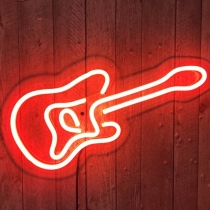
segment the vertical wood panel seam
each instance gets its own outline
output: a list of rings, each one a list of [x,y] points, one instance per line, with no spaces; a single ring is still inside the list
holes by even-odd
[[[175,141],[174,137],[175,129],[175,92],[174,94],[173,111],[173,141],[172,139],[173,147],[173,178],[172,195],[172,210],[174,210],[174,198],[175,192],[174,194],[175,186],[174,188],[175,182],[175,173],[174,175],[175,171],[174,155],[175,153]],[[175,61],[174,65],[176,68],[176,48],[177,32],[177,0],[175,0],[175,23],[173,24],[175,24],[174,28],[175,26],[174,32],[175,36],[174,37],[174,53]],[[175,79],[174,77],[174,81],[175,83]]]
[[[118,205],[117,198],[117,191],[118,193],[117,188],[118,190],[117,185],[118,187],[117,178],[117,157],[116,150],[117,144],[115,140],[115,153],[114,151],[115,155],[115,204],[116,202],[115,206],[116,210],[117,210],[117,203]],[[116,74],[116,62],[117,56],[116,58],[117,51],[116,53],[117,43],[116,45],[117,39],[117,0],[115,0],[115,62],[114,60],[115,66],[115,76]],[[115,84],[115,91],[116,89],[116,82]],[[116,116],[115,117],[116,119]]]
[[[76,210],[80,209],[79,208],[79,177],[80,161],[80,157],[82,152],[81,150],[78,156],[77,164],[76,169],[76,175],[75,173],[76,179],[76,191],[75,189],[76,197],[76,202],[75,207],[76,205]],[[84,4],[85,10],[84,8],[85,24],[85,50],[84,54],[85,70],[85,74],[87,71],[86,66],[87,50],[87,33],[86,14],[86,0],[84,0]],[[85,169],[85,185],[86,203],[86,209],[87,207],[87,186],[86,171],[87,173],[86,166],[86,148],[82,149],[84,150],[85,162],[84,161],[85,167],[84,165]],[[87,84],[85,79],[85,95],[87,98]],[[85,116],[85,125],[88,125],[87,124],[87,113]],[[86,111],[87,109],[87,102],[86,104]],[[86,130],[86,126],[85,126],[85,130]]]
[[[200,137],[199,133],[200,135],[200,122],[201,121],[197,120],[198,124],[197,127],[198,125],[198,136],[197,149],[198,147],[197,162],[198,166],[197,167],[197,202],[196,206],[197,204],[197,210],[198,208],[198,197],[199,181],[199,158],[200,154],[199,145],[200,140],[199,135]],[[202,42],[201,44],[202,40],[202,0],[200,0],[200,60],[201,58],[201,47],[202,45],[201,46]],[[199,103],[199,107],[200,105],[200,87],[199,90],[199,99],[198,97]],[[197,119],[199,119],[199,114],[200,114],[198,110],[198,114]],[[201,65],[201,60],[200,63]]]
[[[84,51],[85,55],[85,74],[87,71],[87,0],[84,0],[85,12],[85,53]],[[85,187],[86,189],[85,188],[86,200],[85,198],[86,202],[86,209],[88,205],[87,192],[87,161],[86,148],[84,148],[85,152],[84,157],[85,155],[85,164],[84,162],[85,166]],[[87,128],[87,102],[85,105],[86,110],[85,121],[85,132]],[[87,80],[85,80],[85,96],[87,96]]]
[[[76,169],[76,192],[75,190],[76,194],[75,197],[76,195],[76,204],[75,207],[76,205],[76,210],[78,210],[78,200],[79,192],[78,187],[79,173],[79,163],[81,151],[78,156],[77,164]]]
[[[199,207],[198,208],[199,200],[199,170],[200,150],[199,146],[200,144],[200,123],[199,116],[200,112],[199,110],[197,118],[198,120],[198,156],[197,158],[198,162],[197,160],[198,165],[197,170],[197,210]],[[203,8],[203,0],[200,0],[201,4],[200,2],[200,59],[203,59],[202,58],[202,31],[202,20],[203,14],[202,16]],[[199,107],[201,102],[200,88],[199,89]],[[200,60],[200,64],[201,64],[201,60]]]
[[[54,12],[55,12],[54,6],[55,6],[54,0],[52,0],[52,34],[53,32],[52,37],[53,43],[51,44],[53,44],[52,48],[53,48],[53,66],[54,82],[54,88],[55,86],[55,16]],[[55,178],[54,182],[55,190],[55,209],[57,210],[58,208],[57,203],[58,205],[57,198],[57,191],[56,172],[54,174]],[[55,101],[55,94],[54,96],[54,103]]]
[[[140,118],[141,125],[140,128],[141,132],[140,139],[140,189],[139,193],[140,199],[140,208],[143,204],[142,203],[142,193],[141,195],[142,191],[141,189],[142,187],[142,176],[141,174],[142,170],[141,172],[142,164],[142,135],[143,131],[142,126],[142,115],[141,113]],[[142,60],[143,59],[142,56],[143,52],[142,51],[142,38],[143,40],[142,33],[142,16],[143,18],[142,12],[143,14],[143,11],[142,7],[143,9],[142,3],[143,5],[143,0],[140,0],[141,9],[140,7],[141,15],[140,14],[141,20],[140,22],[141,26],[140,25],[141,29],[140,39],[141,51],[140,49],[141,62],[140,66],[141,70],[140,69],[141,73],[141,86],[143,81],[142,74],[142,70],[143,72],[142,67],[143,69]],[[142,113],[142,103],[140,103],[140,109]],[[142,92],[141,95],[142,97]]]
[[[19,17],[19,3],[17,0],[17,15],[18,31],[18,66],[19,64],[18,68],[19,72],[18,71],[19,81],[19,85],[18,89],[19,93],[19,98],[20,96],[20,33],[19,26],[20,28]],[[22,209],[24,210],[24,194],[23,190],[24,192],[23,179],[23,166],[22,157],[22,153],[21,156],[22,168],[20,169],[22,174]],[[20,117],[21,119],[21,114]]]

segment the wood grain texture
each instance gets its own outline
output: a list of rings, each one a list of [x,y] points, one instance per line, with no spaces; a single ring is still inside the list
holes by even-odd
[[[5,105],[11,93],[15,90],[18,98],[27,91],[23,83],[29,78],[34,79],[37,75],[44,74],[48,76],[40,77],[40,83],[54,87],[58,87],[93,69],[100,68],[106,70],[110,74],[111,80],[110,86],[105,95],[115,93],[148,83],[158,79],[177,66],[185,64],[184,56],[189,64],[196,56],[198,65],[210,61],[210,12],[210,2],[206,0],[93,0],[89,1],[85,0],[0,0],[0,111],[1,115],[0,150],[0,210],[27,209],[73,210],[77,209],[100,210],[128,209],[149,210],[210,210],[210,193],[210,135],[209,131],[210,121],[210,83],[206,92],[202,93],[198,89],[194,91],[196,97],[186,100],[184,91],[170,94],[105,115],[99,113],[101,106],[96,112],[99,117],[104,120],[111,119],[122,125],[122,134],[114,143],[93,145],[82,150],[66,168],[68,172],[66,177],[61,169],[51,173],[51,177],[42,177],[38,172],[34,175],[26,170],[26,162],[20,151],[16,154],[20,164],[15,161],[8,148],[7,137],[3,131],[8,126],[2,116],[11,117],[3,113]],[[78,109],[82,127],[87,131],[93,129],[89,119],[88,113],[90,106],[98,96],[103,80],[97,76],[88,79],[78,88],[73,93],[72,98],[87,96],[87,103]],[[60,102],[60,96],[55,94],[49,99],[51,103]],[[182,78],[178,76],[167,85],[173,85],[180,82]],[[37,116],[33,116],[27,123],[32,124]],[[148,94],[150,90],[146,90],[139,94],[144,95]],[[51,115],[57,127],[56,115]],[[38,135],[46,135],[42,131],[37,129]],[[109,133],[105,128],[101,135]],[[57,150],[61,150],[63,145],[58,145]],[[24,124],[23,118],[19,117],[20,122]],[[40,84],[30,84],[35,86]]]
[[[54,74],[53,59],[53,37],[52,6],[52,2],[48,0],[44,1],[28,1],[18,2],[18,10],[19,42],[19,49],[20,71],[20,81],[28,77],[32,77],[41,74]],[[51,180],[44,179],[40,177],[35,177],[31,175],[24,172],[23,175],[23,209],[56,209],[55,194],[55,182],[53,179]],[[20,94],[26,90],[24,89],[20,89]],[[34,120],[33,116],[30,120]],[[53,84],[53,80],[50,82]],[[37,132],[36,135],[40,135]],[[24,162],[23,165],[24,168]]]
[[[60,82],[57,78],[56,74],[68,72],[69,79],[65,82],[70,82],[73,77],[79,76],[85,73],[85,59],[84,61],[85,53],[85,3],[83,0],[75,1],[64,0],[60,1],[54,1],[53,7],[54,17],[54,52],[55,74],[55,87],[59,86]],[[85,154],[83,152],[77,159],[78,166],[76,165],[71,166],[71,172],[68,177],[60,179],[60,175],[59,171],[55,173],[57,178],[56,183],[56,203],[57,209],[63,210],[64,209],[86,209],[86,189],[85,182],[84,165],[81,169],[79,162],[80,160],[85,158]],[[82,92],[85,93],[85,83],[83,86]],[[60,102],[59,98],[54,97],[56,102]],[[76,90],[74,94],[78,94]],[[74,68],[75,64],[78,67]]]
[[[1,85],[1,110],[3,104],[9,93],[14,86],[19,83],[19,63],[18,40],[18,17],[17,2],[8,0],[10,1],[5,0],[0,2],[1,8],[0,12],[1,12],[0,18],[1,20],[0,25],[1,30],[0,32],[1,56],[0,54],[1,62],[1,75],[0,79]],[[22,174],[22,170],[18,168],[7,151],[4,142],[5,138],[1,133],[0,150],[0,184],[1,188],[0,193],[0,210],[18,209],[22,209],[23,205]],[[18,157],[22,156],[19,152]]]
[[[210,159],[210,143],[209,138],[210,116],[210,93],[209,91],[200,96],[199,117],[200,115],[199,126],[199,144],[198,177],[198,209],[201,210],[209,209],[210,207],[209,196],[210,198],[210,173],[209,175],[210,167],[209,161]],[[210,44],[210,30],[209,26],[210,16],[209,9],[210,11],[210,2],[208,1],[202,1],[202,11],[201,34],[201,59],[205,59],[209,60],[210,56],[210,52],[209,48]]]
[[[141,149],[142,153],[141,158],[141,189],[142,205],[143,209],[150,209],[169,210],[173,208],[173,137],[173,97],[169,100],[168,94],[151,100],[142,104],[142,122]],[[160,69],[156,67],[165,59],[169,58],[174,55],[175,22],[175,1],[167,0],[169,1],[143,1],[142,8],[142,84],[146,84],[164,76],[163,72],[167,72],[174,68],[173,62],[166,65]],[[145,95],[147,91],[143,91],[143,95]],[[172,81],[170,85],[174,85]]]
[[[188,102],[185,102],[183,100],[183,93],[175,93],[175,100],[180,100],[184,102],[177,102],[176,101],[175,108],[175,128],[174,126],[175,143],[180,140],[180,144],[174,146],[174,210],[183,209],[197,209],[197,200],[198,178],[198,165],[199,143],[199,125],[198,121],[199,117],[199,98],[196,98]],[[200,57],[200,44],[201,36],[200,32],[201,22],[201,0],[195,0],[193,1],[177,1],[176,14],[176,56],[195,56]],[[181,61],[177,61],[177,65],[182,65]],[[199,92],[197,89],[197,95]],[[192,141],[188,141],[189,138]]]
[[[106,2],[102,0],[96,1],[86,1],[86,67],[86,71],[99,68],[107,70],[111,69],[113,72],[115,68],[114,63],[103,61],[107,58],[113,61],[115,60],[115,2],[111,0],[107,0]],[[86,168],[87,190],[87,209],[116,209],[116,199],[115,160],[115,154],[114,150],[115,146],[114,144],[108,145],[108,149],[105,144],[97,144],[99,145],[92,146],[92,145],[86,148]],[[87,95],[92,95],[97,90],[99,94],[100,86],[100,82],[97,77],[94,82],[92,79],[91,81],[87,80],[86,86],[87,90]],[[90,60],[87,60],[90,56],[94,57]],[[92,127],[88,124],[87,130]],[[87,103],[88,108],[92,102]]]
[[[140,191],[141,187],[140,183],[141,177],[141,172],[140,168],[141,164],[140,160],[141,152],[141,117],[138,115],[141,111],[141,104],[137,104],[136,106],[127,107],[121,110],[116,111],[116,119],[120,120],[123,115],[125,119],[130,127],[128,135],[122,144],[120,139],[116,139],[117,150],[116,157],[117,167],[116,171],[117,191],[117,209],[140,209],[141,203]],[[124,1],[118,0],[116,3],[116,38],[116,65],[118,69],[118,77],[125,78],[122,82],[122,85],[118,84],[116,88],[117,92],[128,90],[137,87],[141,85],[141,79],[139,76],[141,72],[141,14],[142,10],[140,1]],[[128,126],[122,128],[124,129]]]

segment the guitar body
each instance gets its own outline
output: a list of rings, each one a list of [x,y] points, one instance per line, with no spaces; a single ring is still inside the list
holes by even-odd
[[[105,138],[115,135],[115,125],[106,125],[102,128],[102,124],[105,120],[102,116],[101,107],[94,110],[94,120],[97,125],[95,128],[90,118],[89,110],[93,102],[103,95],[99,93],[104,86],[104,92],[108,92],[107,90],[109,83],[105,84],[104,73],[108,80],[108,74],[100,70],[91,75],[84,74],[82,78],[78,77],[60,87],[53,88],[49,85],[47,88],[47,81],[53,81],[51,76],[46,77],[46,83],[37,83],[38,79],[43,77],[35,78],[24,81],[21,85],[14,89],[4,105],[3,114],[3,129],[6,145],[14,161],[22,168],[24,164],[24,169],[29,172],[50,177],[54,175],[54,170],[59,169],[64,171],[64,175],[66,170],[72,168],[76,165],[75,158],[81,150],[91,144],[106,143],[110,141]],[[97,81],[97,88],[93,88],[93,94],[86,98],[85,84],[86,80]],[[76,127],[74,118],[69,110],[73,112],[79,123]],[[61,125],[60,118],[68,129],[70,127],[70,131]],[[81,132],[74,132],[74,129],[79,129]],[[107,132],[98,132],[103,129]],[[115,140],[119,135],[110,140]],[[20,98],[20,90],[23,90]],[[61,117],[61,111],[64,111],[63,115]],[[36,84],[35,88],[32,84]]]

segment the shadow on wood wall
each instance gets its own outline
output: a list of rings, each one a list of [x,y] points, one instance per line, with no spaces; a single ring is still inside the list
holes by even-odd
[[[100,64],[103,69],[104,62],[99,62],[101,57],[109,61],[105,66],[115,78],[121,79],[121,83],[112,83],[111,91],[116,92],[150,82],[162,75],[166,71],[183,64],[183,57],[187,57],[189,62],[193,62],[191,58],[202,58],[199,65],[209,61],[210,29],[210,2],[206,0],[188,0],[184,1],[174,0],[109,0],[105,1],[69,0],[31,0],[25,1],[1,0],[0,5],[0,59],[1,63],[0,96],[2,105],[15,88],[15,97],[19,98],[27,89],[20,89],[22,82],[39,75],[47,75],[40,80],[43,86],[57,87],[64,81],[68,81],[68,75],[63,76],[64,80],[56,80],[57,74],[66,68],[71,70],[71,78],[75,78]],[[208,88],[203,92],[195,91],[196,97],[190,100],[186,100],[186,95],[180,91],[171,95],[170,100],[166,94],[152,103],[148,101],[138,106],[129,107],[126,112],[129,117],[127,123],[123,123],[123,128],[130,127],[126,130],[124,140],[115,142],[106,146],[100,144],[95,147],[87,147],[75,158],[73,174],[64,178],[60,178],[62,173],[58,170],[52,173],[50,179],[42,178],[37,168],[36,175],[24,171],[24,158],[19,151],[16,157],[11,156],[5,146],[8,136],[1,133],[0,148],[0,209],[73,209],[107,209],[180,210],[210,210],[210,167],[209,163],[210,155],[209,127],[210,123],[210,93]],[[100,81],[88,81],[82,87],[85,94],[91,95],[93,90],[99,86]],[[9,129],[2,123],[9,120],[1,110],[1,130]],[[172,58],[168,65],[161,70],[155,67],[161,63],[166,63],[168,58]],[[124,113],[113,115],[111,117],[119,121]],[[83,124],[89,129],[86,119],[84,114]],[[29,87],[33,89],[38,84],[33,82]],[[27,126],[33,125],[34,120],[29,120]],[[20,167],[16,165],[15,157],[19,160]],[[47,79],[49,75],[54,75],[51,79]]]

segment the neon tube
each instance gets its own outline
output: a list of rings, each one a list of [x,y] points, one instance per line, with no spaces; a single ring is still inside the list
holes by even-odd
[[[67,125],[66,124],[64,119],[64,115],[67,114],[69,114],[72,118],[76,127],[79,127],[80,126],[80,122],[77,116],[73,110],[65,108],[65,109],[62,110],[59,115],[59,121],[63,129],[69,132],[76,133],[81,133],[81,129],[79,128],[73,128]]]
[[[11,115],[10,122],[10,126],[12,133],[14,139],[17,145],[25,157],[32,163],[38,167],[48,170],[55,170],[63,167],[69,163],[79,151],[88,145],[86,141],[76,148],[67,159],[60,163],[54,164],[50,164],[44,163],[36,159],[27,149],[20,138],[16,125],[16,118],[19,110],[23,103],[27,100],[35,96],[47,94],[61,93],[73,87],[77,84],[86,79],[94,75],[101,75],[104,77],[105,81],[100,93],[103,94],[105,93],[108,87],[110,80],[109,75],[104,70],[99,69],[93,70],[81,76],[64,86],[59,88],[49,89],[38,90],[30,92],[25,95],[18,100],[13,109]],[[57,140],[57,134],[52,124],[49,119],[49,115],[46,114],[53,108],[66,108],[75,106],[84,103],[87,99],[81,99],[76,101],[67,103],[52,104],[46,108],[44,115],[45,120],[48,127],[51,132],[52,136],[52,143],[50,149],[50,156],[54,159],[58,159],[62,158],[67,150],[67,146],[71,146],[72,143],[77,140],[83,138],[88,138],[95,137],[100,133],[99,127],[95,119],[94,115],[93,113],[91,117],[91,121],[96,131],[92,133],[87,133],[79,134],[68,141],[67,144],[59,155],[55,155],[54,152],[56,146]],[[94,141],[88,141],[90,144],[104,142],[102,141],[108,142],[112,140],[112,138],[105,139],[94,139]],[[120,133],[119,132],[117,124],[112,124],[111,122],[110,126],[116,127],[116,134]],[[105,126],[109,126],[109,124],[105,124]]]
[[[101,104],[134,94],[141,91],[154,87],[163,83],[174,75],[179,72],[188,71],[199,72],[201,75],[201,79],[193,85],[187,86],[177,86],[171,87],[140,97],[110,107],[103,110],[103,113],[106,114],[121,109],[125,107],[151,99],[173,91],[189,91],[195,89],[199,87],[206,81],[207,75],[206,71],[202,68],[197,66],[185,66],[176,68],[171,71],[166,75],[160,79],[151,83],[129,90],[100,99],[94,102],[90,108],[89,112],[90,120],[94,128],[94,132],[90,132],[82,133],[82,130],[79,128],[80,124],[79,120],[74,111],[69,108],[85,103],[87,99],[83,98],[75,101],[64,103],[56,103],[49,105],[46,109],[44,113],[44,118],[47,125],[51,133],[52,137],[52,141],[49,152],[50,157],[54,160],[59,160],[63,158],[72,144],[76,141],[80,139],[87,138],[91,138],[91,139],[80,144],[66,159],[59,163],[51,164],[44,163],[36,159],[27,149],[23,143],[18,133],[16,124],[16,120],[18,112],[23,103],[27,100],[31,98],[39,95],[59,93],[63,92],[73,87],[77,84],[90,77],[94,75],[102,75],[105,81],[100,93],[103,94],[105,93],[109,85],[110,80],[108,74],[103,70],[99,69],[91,71],[79,77],[68,84],[64,86],[59,88],[38,90],[30,92],[25,95],[18,100],[13,109],[11,115],[10,121],[10,125],[13,137],[17,145],[26,158],[32,163],[38,167],[43,169],[50,170],[55,170],[63,167],[67,165],[77,154],[81,150],[85,147],[89,145],[103,143],[107,143],[116,140],[119,136],[121,132],[121,127],[115,122],[106,122],[102,123],[101,127],[111,127],[115,128],[115,132],[112,136],[105,138],[96,138],[100,133],[100,129],[95,117],[94,113],[96,108]],[[52,109],[56,109],[57,108],[63,108],[59,115],[59,121],[63,129],[67,131],[72,133],[76,133],[76,135],[69,139],[66,144],[62,150],[59,154],[55,154],[55,150],[57,143],[57,134],[55,129],[52,123],[51,123],[49,115]],[[64,115],[69,114],[72,118],[76,128],[73,128],[65,124]]]
[[[200,73],[201,75],[201,79],[196,83],[190,86],[176,86],[164,89],[160,91],[144,96],[125,102],[111,107],[103,110],[103,113],[106,114],[120,109],[134,104],[138,103],[157,97],[173,91],[189,91],[195,89],[199,87],[205,82],[207,78],[207,74],[205,70],[203,68],[196,66],[182,66],[184,67],[179,67],[174,69],[162,78],[158,80],[148,84],[126,91],[123,92],[106,98],[105,101],[109,101],[117,99],[148,89],[156,86],[161,84],[165,82],[177,73],[185,71],[192,71],[192,70]]]

